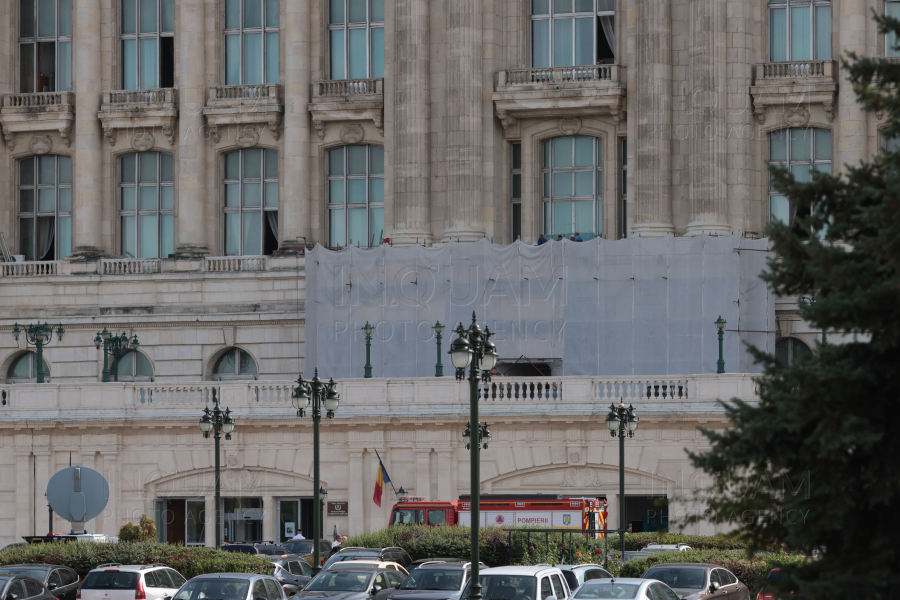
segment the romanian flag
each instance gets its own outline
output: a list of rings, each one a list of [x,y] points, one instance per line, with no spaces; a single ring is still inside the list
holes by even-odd
[[[386,470],[376,450],[376,456],[378,456],[379,462],[378,473],[377,471],[373,500],[377,506],[381,507],[381,503],[383,488],[385,483],[389,483],[390,479]]]

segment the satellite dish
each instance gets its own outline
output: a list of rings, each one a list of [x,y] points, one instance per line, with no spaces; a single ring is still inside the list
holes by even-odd
[[[92,469],[84,467],[70,467],[57,472],[50,480],[47,487],[47,496],[48,502],[55,513],[72,523],[72,534],[84,533],[84,523],[98,516],[107,505],[109,498],[109,485],[105,478],[98,472]]]

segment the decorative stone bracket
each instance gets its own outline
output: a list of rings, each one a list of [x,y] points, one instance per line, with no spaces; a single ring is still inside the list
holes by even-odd
[[[764,63],[756,65],[755,85],[751,86],[750,91],[753,103],[753,112],[761,125],[765,123],[769,114],[782,114],[785,124],[791,126],[802,126],[809,122],[810,116],[809,109],[818,104],[822,107],[829,122],[833,121],[837,90],[836,70],[834,60],[826,61],[811,61]]]
[[[325,139],[327,122],[345,122],[372,121],[380,134],[384,136],[384,102],[383,79],[358,79],[356,80],[338,80],[318,81],[313,83],[313,97],[309,107],[313,122],[313,126],[321,140]]]
[[[207,105],[203,110],[208,122],[211,137],[216,144],[220,143],[225,136],[226,128],[232,127],[239,144],[246,148],[258,144],[263,125],[268,128],[275,140],[279,140],[283,123],[284,105],[282,99],[282,86],[278,84],[259,84],[257,85],[215,86],[210,87]]]
[[[118,138],[118,130],[130,131],[132,136],[132,146],[138,150],[146,146],[148,150],[156,142],[151,130],[159,128],[170,146],[174,146],[177,128],[178,112],[176,91],[173,87],[159,89],[115,91],[104,92],[103,101],[98,116],[101,122],[105,138],[110,145],[115,146]]]
[[[74,94],[70,92],[53,92],[55,93],[15,94],[3,96],[0,108],[0,124],[6,146],[9,151],[14,151],[17,133],[58,133],[63,142],[68,148],[71,144],[71,133],[74,125],[75,117]]]

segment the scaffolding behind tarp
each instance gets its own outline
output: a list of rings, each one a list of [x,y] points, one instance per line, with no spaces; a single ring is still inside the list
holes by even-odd
[[[501,359],[513,361],[524,355],[553,358],[562,368],[553,375],[683,375],[715,372],[718,351],[715,321],[719,315],[727,320],[724,351],[727,372],[759,372],[744,344],[774,351],[774,302],[761,276],[768,253],[768,241],[733,237],[596,239],[585,242],[552,242],[536,247],[517,242],[508,246],[496,246],[487,241],[448,244],[437,248],[381,246],[373,249],[327,250],[319,246],[307,253],[306,346],[305,375],[317,367],[323,375],[337,378],[362,377],[365,362],[364,323],[375,325],[371,351],[374,377],[434,377],[436,356],[433,323],[444,323],[442,358],[445,376],[454,376],[447,351],[454,336],[450,330],[461,320],[468,327],[474,310],[481,325],[491,327]]]

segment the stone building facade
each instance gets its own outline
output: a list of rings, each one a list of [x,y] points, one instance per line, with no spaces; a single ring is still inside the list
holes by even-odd
[[[46,480],[69,456],[110,473],[148,461],[191,490],[164,492],[145,465],[131,497],[116,483],[119,508],[96,527],[111,533],[137,509],[155,510],[154,500],[209,497],[191,476],[209,476],[209,457],[187,413],[133,414],[153,387],[231,385],[249,398],[266,380],[281,391],[305,367],[305,256],[308,246],[432,245],[488,238],[498,244],[575,235],[590,238],[726,235],[761,237],[770,218],[791,219],[793,208],[767,185],[768,162],[787,164],[799,177],[872,158],[885,143],[879,131],[884,115],[867,113],[857,104],[839,62],[846,52],[894,57],[893,41],[877,34],[871,11],[900,14],[900,2],[889,0],[462,0],[446,3],[420,0],[18,0],[0,18],[0,226],[10,253],[26,261],[0,263],[0,377],[5,378],[0,409],[0,476],[37,499]],[[335,476],[329,497],[359,508],[355,516],[328,522],[353,532],[385,523],[386,513],[364,505],[363,474],[372,471],[369,447],[397,447],[396,464],[417,481],[404,487],[436,497],[464,491],[464,481],[435,475],[465,459],[446,423],[407,415],[417,398],[416,383],[382,382],[396,412],[357,426],[348,412],[333,428]],[[529,490],[501,474],[541,477],[544,464],[597,469],[614,461],[589,449],[595,432],[574,431],[586,412],[560,413],[558,429],[544,427],[541,410],[530,408],[507,416],[499,436],[535,449],[530,463],[501,466],[486,480],[492,490]],[[242,417],[254,423],[233,463],[282,477],[262,497],[265,512],[277,498],[309,498],[307,424],[297,423],[300,444],[280,428],[282,419],[248,410]],[[726,388],[685,405],[665,405],[656,437],[678,448],[698,446],[693,429],[707,418],[719,419],[715,393],[753,398],[753,391]],[[820,335],[804,324],[796,298],[776,300],[777,332],[785,361],[812,347]],[[0,492],[0,542],[37,530],[41,511],[10,487]],[[44,351],[50,383],[33,385],[38,365],[31,347],[11,337],[12,324],[61,322],[67,335]],[[140,337],[141,350],[111,368],[121,383],[99,385],[104,360],[92,341],[102,329]],[[664,478],[671,499],[676,486],[653,461],[634,465],[635,491],[650,496]],[[549,434],[585,450],[568,452],[541,440]],[[173,420],[166,434],[146,432],[162,418]],[[277,522],[270,512],[261,532],[274,538]],[[671,419],[683,419],[685,434],[670,431]],[[172,450],[166,457],[151,454],[153,444]],[[576,493],[601,493],[586,483]],[[464,422],[461,410],[445,422]]]

